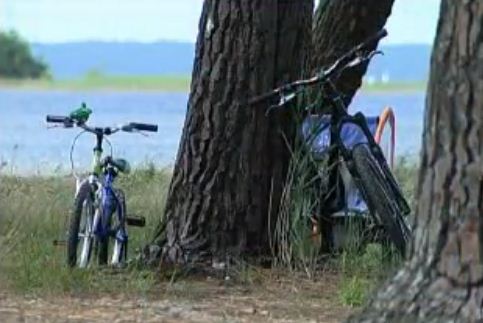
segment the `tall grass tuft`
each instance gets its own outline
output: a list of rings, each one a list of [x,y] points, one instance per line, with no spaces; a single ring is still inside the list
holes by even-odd
[[[99,267],[88,270],[71,270],[67,268],[65,247],[55,247],[52,241],[56,239],[65,239],[69,212],[72,207],[75,181],[70,178],[57,176],[47,177],[39,176],[21,177],[10,175],[0,175],[0,258],[0,287],[24,293],[97,292],[147,291],[152,285],[154,273],[135,270],[128,270],[121,273],[126,279],[113,279],[113,274],[99,274]],[[169,182],[170,173],[148,165],[119,178],[119,186],[126,191],[128,213],[146,216],[147,227],[143,228],[128,228],[130,239],[129,247],[131,256],[145,243],[159,220],[164,207],[164,201]]]
[[[299,151],[295,151],[292,157],[287,178],[282,197],[282,201],[280,211],[276,221],[272,244],[274,256],[276,263],[294,269],[300,266],[309,274],[313,271],[319,248],[312,240],[311,223],[311,217],[316,214],[319,199],[313,191],[313,184],[317,181],[317,177],[308,171],[309,167],[313,167],[312,162],[308,156]]]
[[[365,303],[372,290],[376,288],[400,266],[403,260],[398,253],[392,246],[373,243],[369,243],[362,250],[353,244],[349,244],[349,247],[344,250],[339,258],[337,263],[341,276],[341,286],[339,292],[339,297],[342,303],[349,306],[359,306]],[[416,161],[406,156],[398,158],[394,172],[403,193],[410,205],[414,205],[415,201],[415,188],[417,181],[417,174],[418,170]]]
[[[411,156],[402,156],[397,159],[396,167],[395,165],[394,173],[403,192],[403,193],[410,205],[414,206],[416,201],[415,189],[418,179],[418,159]]]
[[[402,260],[398,252],[392,246],[376,243],[368,243],[363,249],[357,248],[350,248],[344,249],[338,260],[338,269],[341,275],[341,285],[339,291],[339,297],[342,303],[349,306],[358,306],[363,305],[367,298],[375,288],[395,271],[401,265]]]
[[[292,147],[290,162],[285,185],[283,191],[278,215],[276,219],[272,236],[272,251],[275,264],[286,267],[305,271],[308,276],[312,277],[316,269],[322,244],[319,236],[314,235],[312,231],[314,219],[318,217],[321,205],[326,197],[327,189],[328,175],[333,166],[328,165],[327,158],[316,159],[308,150],[306,143],[298,139]],[[302,124],[302,118],[300,114],[296,119],[298,124]],[[315,134],[318,129],[313,129]]]

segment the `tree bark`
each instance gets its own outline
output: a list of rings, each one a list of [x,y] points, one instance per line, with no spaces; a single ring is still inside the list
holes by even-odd
[[[265,252],[268,247],[268,222],[270,210],[277,210],[289,158],[288,150],[283,139],[283,134],[291,136],[291,125],[288,112],[279,112],[266,116],[266,107],[262,104],[255,106],[248,106],[243,103],[252,97],[299,76],[303,67],[305,47],[309,40],[313,6],[312,0],[289,1],[283,0],[206,0],[201,15],[187,114],[167,201],[164,220],[156,237],[161,248],[161,258],[168,262],[183,263],[203,257],[223,258],[227,255]]]
[[[310,68],[317,71],[332,64],[338,57],[376,33],[383,28],[390,14],[394,0],[366,0],[362,1],[350,0],[321,0],[315,14],[313,29],[313,40],[312,57]],[[358,67],[346,71],[335,84],[342,94],[343,92],[346,103],[349,104],[358,89],[362,83],[362,78],[366,72],[367,68],[367,64],[363,64]],[[376,42],[373,49],[378,47]]]
[[[427,97],[421,163],[417,193],[419,199],[415,221],[414,245],[411,251],[412,257],[402,269],[378,291],[359,317],[351,321],[394,322],[483,322],[483,159],[483,59],[483,4],[478,0],[460,1],[442,0],[440,18],[432,57],[430,81]]]

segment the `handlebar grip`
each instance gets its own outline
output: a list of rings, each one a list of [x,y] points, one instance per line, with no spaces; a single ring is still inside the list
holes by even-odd
[[[141,131],[157,132],[158,130],[158,125],[149,124],[139,123],[130,123],[131,127],[134,129]]]
[[[361,49],[370,45],[375,42],[380,40],[387,36],[388,34],[387,30],[383,28],[375,34],[370,37],[363,42],[363,43],[358,46],[359,49]]]
[[[46,120],[47,122],[52,123],[66,123],[70,122],[70,118],[65,116],[59,116],[47,115]]]
[[[387,30],[384,28],[380,30],[375,36],[377,40],[379,40],[386,37],[388,34]]]

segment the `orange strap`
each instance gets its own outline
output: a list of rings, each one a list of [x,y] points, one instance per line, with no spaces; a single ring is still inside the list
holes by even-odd
[[[388,121],[391,128],[391,146],[389,156],[389,164],[392,169],[394,165],[395,130],[395,117],[392,108],[386,107],[381,114],[379,118],[379,122],[375,134],[375,139],[376,143],[380,144],[382,137],[383,132]]]

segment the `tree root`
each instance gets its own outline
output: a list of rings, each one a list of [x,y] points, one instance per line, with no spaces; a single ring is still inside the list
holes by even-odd
[[[350,317],[348,322],[476,322],[483,322],[483,284],[471,282],[465,285],[459,283],[455,284],[453,280],[437,272],[434,265],[429,261],[424,262],[413,262],[408,264],[402,269],[377,292],[360,314]]]

